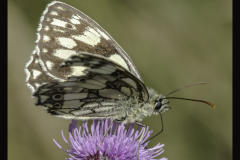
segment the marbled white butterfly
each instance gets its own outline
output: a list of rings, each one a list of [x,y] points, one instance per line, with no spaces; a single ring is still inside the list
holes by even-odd
[[[37,38],[35,48],[31,55],[30,60],[26,65],[25,71],[27,75],[26,81],[27,85],[31,90],[36,104],[44,107],[50,114],[67,119],[80,119],[80,120],[109,118],[124,123],[140,123],[144,117],[154,114],[160,114],[169,109],[167,98],[158,94],[152,89],[146,87],[135,65],[127,54],[103,28],[83,13],[73,7],[61,2],[54,1],[47,5],[42,15],[37,32]],[[202,102],[213,105],[205,101],[195,100]]]

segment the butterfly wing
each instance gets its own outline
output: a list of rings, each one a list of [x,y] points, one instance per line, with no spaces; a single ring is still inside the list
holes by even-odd
[[[40,64],[39,63],[39,59],[38,54],[37,56],[35,49],[30,57],[30,59],[26,65],[26,68],[24,69],[27,76],[26,77],[27,86],[30,88],[32,93],[40,86],[47,83],[51,82],[55,82],[56,80],[53,78],[47,75],[45,71],[43,71]]]
[[[109,34],[100,26],[90,18],[83,13],[73,7],[61,2],[53,1],[52,3],[48,4],[40,20],[38,29],[35,49],[36,53],[39,58],[39,63],[42,69],[48,76],[59,81],[64,81],[68,76],[73,76],[75,68],[71,66],[62,68],[57,68],[62,62],[72,55],[82,51],[104,56],[114,61],[122,66],[134,75],[141,80],[142,79],[137,69],[132,61],[125,51],[121,48]],[[77,72],[75,76],[85,75],[83,73]]]
[[[144,84],[134,75],[120,65],[109,59],[99,55],[83,52],[77,54],[72,56],[63,63],[61,64],[61,68],[72,66],[77,70],[77,67],[85,68],[83,76],[72,76],[63,82],[54,82],[43,85],[38,88],[34,94],[36,98],[36,105],[44,106],[51,114],[65,118],[85,119],[102,118],[110,117],[116,119],[121,119],[126,116],[125,107],[117,105],[123,100],[126,100],[134,96],[138,99],[138,102],[147,101],[148,99],[148,92]]]

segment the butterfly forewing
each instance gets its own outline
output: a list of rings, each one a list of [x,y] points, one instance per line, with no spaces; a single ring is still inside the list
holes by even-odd
[[[34,49],[32,56],[31,54],[30,60],[26,65],[25,71],[27,75],[26,79],[27,85],[31,90],[33,92],[40,86],[43,84],[51,82],[55,82],[56,80],[51,77],[47,75],[45,71],[43,71],[39,63],[39,58]]]
[[[48,5],[41,18],[38,30],[38,38],[36,42],[36,51],[39,58],[39,62],[42,68],[48,75],[57,80],[66,80],[67,77],[72,76],[79,76],[84,74],[79,72],[75,72],[75,68],[71,67],[57,68],[62,62],[70,56],[75,54],[80,51],[82,51],[100,55],[109,58],[123,66],[141,80],[141,76],[130,58],[124,51],[111,37],[106,31],[101,28],[98,24],[81,12],[73,7],[63,3],[54,1]]]

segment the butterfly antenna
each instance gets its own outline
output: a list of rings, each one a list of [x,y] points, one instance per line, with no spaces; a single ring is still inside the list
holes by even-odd
[[[211,103],[206,101],[193,99],[182,98],[176,97],[168,97],[166,98],[162,98],[165,99],[178,99],[185,100],[194,101],[201,102],[207,104],[211,106],[215,109],[215,105],[214,105]]]
[[[192,86],[203,84],[205,84],[205,82],[200,82],[195,84],[189,85],[184,87],[171,92],[168,94],[163,97],[165,97],[171,94],[184,89]]]
[[[182,98],[176,97],[166,97],[169,95],[176,92],[192,86],[203,84],[205,84],[205,82],[200,82],[198,83],[186,86],[182,88],[176,90],[172,92],[171,92],[168,94],[162,97],[165,97],[160,99],[177,99],[186,100],[200,102],[207,104],[211,106],[215,109],[215,105],[214,105],[211,103],[206,101],[193,99]]]

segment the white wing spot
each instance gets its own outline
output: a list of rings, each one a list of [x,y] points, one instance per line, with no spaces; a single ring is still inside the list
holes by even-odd
[[[82,72],[88,67],[80,66],[72,66],[70,67],[72,72],[71,71],[71,75],[68,76],[81,76],[86,74]]]
[[[71,56],[76,54],[76,52],[72,50],[62,49],[58,49],[58,51],[57,49],[55,53],[53,53],[53,55],[62,59],[66,59],[70,57]]]
[[[58,6],[57,9],[62,10],[64,11],[65,9],[60,6]]]
[[[52,19],[48,18],[45,20],[49,22],[49,21]]]
[[[43,36],[43,41],[46,42],[50,41],[50,37],[46,35]]]
[[[49,26],[45,26],[44,29],[45,31],[49,31],[50,30]]]
[[[75,16],[77,15],[73,15],[72,18],[77,19],[82,19],[79,15]]]
[[[36,88],[37,88],[41,85],[39,83],[35,83]]]
[[[100,41],[100,39],[101,35],[93,29],[89,27],[86,27],[86,29],[84,33],[82,34],[84,35],[72,35],[73,38],[77,40],[81,41],[85,43],[93,46],[98,44]]]
[[[43,48],[42,51],[43,53],[47,53],[49,51],[45,48]]]
[[[72,18],[76,19],[80,19],[80,18],[74,15],[72,15]]]
[[[38,59],[36,59],[35,62],[36,64],[39,63]]]
[[[49,14],[58,16],[58,13],[55,11],[53,11]]]
[[[128,67],[128,66],[124,59],[119,55],[115,53],[115,54],[110,56],[109,59],[110,59],[116,63],[119,64],[126,69],[129,70]]]
[[[111,39],[105,34],[105,33],[101,31],[97,28],[97,31],[107,40]]]
[[[65,33],[65,31],[54,27],[53,30],[59,32]]]
[[[77,46],[76,42],[72,39],[70,38],[60,37],[56,39],[59,41],[60,45],[62,45],[64,47],[71,49],[76,46]]]
[[[47,61],[46,64],[48,69],[51,70],[54,64],[53,62],[49,61]]]
[[[54,18],[53,21],[52,23],[51,21],[51,24],[57,26],[69,29],[69,28],[66,27],[67,25],[68,24],[72,26],[72,29],[76,30],[76,27],[75,26],[70,24],[67,22],[59,20]]]
[[[70,22],[74,24],[80,24],[80,21],[79,21],[75,19],[70,19]]]
[[[43,73],[37,70],[33,69],[32,72],[33,70],[33,79],[35,79],[41,74]]]

